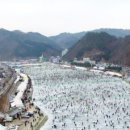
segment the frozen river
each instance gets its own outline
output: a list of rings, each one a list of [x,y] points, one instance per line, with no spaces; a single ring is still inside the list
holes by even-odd
[[[32,79],[33,86],[34,90],[33,96],[35,99],[35,103],[45,112],[46,112],[49,117],[49,119],[45,125],[41,130],[130,130],[130,86],[126,82],[121,79],[108,76],[87,71],[78,69],[78,70],[69,69],[65,69],[62,67],[49,63],[45,63],[41,66],[24,67],[24,72],[28,73]]]

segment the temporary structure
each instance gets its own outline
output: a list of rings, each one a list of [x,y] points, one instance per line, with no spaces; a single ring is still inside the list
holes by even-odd
[[[15,99],[13,103],[11,103],[11,107],[14,107],[23,108],[24,106],[21,100],[16,98]]]

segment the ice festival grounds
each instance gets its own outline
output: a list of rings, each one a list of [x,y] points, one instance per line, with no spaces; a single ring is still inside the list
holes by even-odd
[[[130,128],[130,85],[126,82],[119,78],[109,76],[92,72],[86,70],[78,69],[69,69],[59,65],[48,63],[43,63],[43,66],[34,66],[24,67],[23,71],[30,76],[32,80],[34,92],[32,97],[35,98],[35,103],[47,114],[49,119],[46,123],[40,130],[129,130]]]

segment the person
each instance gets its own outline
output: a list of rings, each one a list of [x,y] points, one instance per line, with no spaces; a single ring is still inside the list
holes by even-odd
[[[27,121],[25,121],[25,127],[27,125]]]
[[[33,130],[33,126],[31,121],[30,126],[32,130]]]

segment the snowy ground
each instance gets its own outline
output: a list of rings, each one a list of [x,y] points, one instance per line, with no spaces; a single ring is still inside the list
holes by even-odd
[[[23,70],[30,75],[33,81],[34,93],[33,97],[37,100],[35,101],[38,106],[49,115],[49,120],[41,130],[54,130],[52,129],[59,130],[130,130],[130,86],[126,82],[121,80],[121,79],[103,75],[92,72],[87,71],[78,69],[79,70],[64,69],[58,65],[56,65],[49,63],[45,63],[40,67],[32,66],[34,67],[27,67]]]

